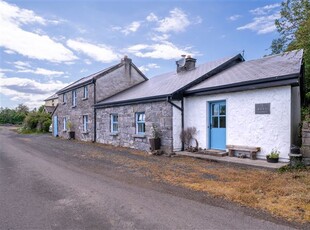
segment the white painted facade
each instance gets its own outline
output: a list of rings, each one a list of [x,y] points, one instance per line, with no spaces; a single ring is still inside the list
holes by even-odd
[[[196,127],[198,132],[196,136],[200,147],[209,149],[209,103],[215,101],[226,101],[226,145],[241,145],[246,146],[261,147],[261,151],[259,152],[257,157],[262,159],[275,148],[280,151],[280,161],[288,161],[291,144],[294,142],[298,127],[298,115],[300,111],[299,102],[299,92],[298,88],[294,89],[290,86],[277,87],[253,90],[213,95],[195,96],[186,97],[184,100],[184,127]],[[255,114],[255,104],[260,103],[270,103],[270,114]]]

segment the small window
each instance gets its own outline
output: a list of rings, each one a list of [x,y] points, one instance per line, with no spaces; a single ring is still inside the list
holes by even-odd
[[[111,132],[114,133],[118,132],[118,114],[111,114]]]
[[[138,112],[140,113],[136,113],[136,134],[145,134],[145,113],[143,112]]]
[[[66,117],[64,117],[63,120],[63,130],[66,131],[67,121]]]
[[[84,90],[83,93],[84,91],[83,96],[84,99],[88,98],[88,86],[84,86]]]
[[[66,103],[67,101],[67,96],[65,92],[63,95],[63,103]]]
[[[77,93],[76,90],[73,90],[72,93],[72,105],[73,107],[76,106]]]
[[[88,130],[88,115],[83,115],[83,132],[87,132]]]

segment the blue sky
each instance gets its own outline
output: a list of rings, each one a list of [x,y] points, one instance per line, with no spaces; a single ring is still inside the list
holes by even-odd
[[[175,61],[179,59],[181,54],[188,54],[196,58],[198,64],[228,56],[244,52],[246,60],[259,58],[270,53],[269,49],[272,39],[279,37],[274,24],[274,20],[279,17],[280,1],[247,0],[231,1],[227,0],[183,1],[153,1],[149,0],[129,1],[79,0],[75,1],[63,0],[44,0],[0,1],[0,106],[13,108],[22,102],[31,108],[41,106],[46,98],[73,81],[118,63],[125,54],[150,78],[161,73],[175,70]]]

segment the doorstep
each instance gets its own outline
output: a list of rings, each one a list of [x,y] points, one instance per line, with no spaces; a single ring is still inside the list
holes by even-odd
[[[200,159],[203,159],[211,161],[228,163],[241,165],[248,166],[253,166],[253,167],[269,169],[275,170],[280,168],[289,164],[290,163],[277,162],[279,163],[269,163],[265,160],[261,160],[257,159],[258,160],[252,160],[248,158],[241,158],[225,156],[221,157],[208,155],[193,153],[191,152],[181,151],[179,152],[175,152],[177,156],[183,156],[192,157]]]

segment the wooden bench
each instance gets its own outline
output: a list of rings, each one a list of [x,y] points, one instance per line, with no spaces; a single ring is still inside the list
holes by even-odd
[[[234,145],[226,145],[226,149],[227,148],[229,152],[229,156],[232,157],[234,156],[234,151],[238,151],[249,152],[250,154],[250,159],[254,160],[256,159],[256,155],[261,149],[262,148],[258,147],[242,146]]]

